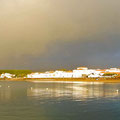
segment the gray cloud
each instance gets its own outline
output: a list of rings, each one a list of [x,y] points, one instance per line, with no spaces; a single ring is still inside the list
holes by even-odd
[[[35,65],[34,61],[38,55],[40,56],[38,60],[42,62],[41,57],[45,55],[49,56],[49,52],[55,48],[57,43],[63,43],[68,44],[72,43],[71,49],[76,47],[73,45],[79,41],[79,45],[81,48],[82,42],[86,42],[90,44],[95,42],[96,44],[101,43],[101,47],[107,47],[102,44],[105,40],[110,46],[119,39],[120,29],[120,15],[119,10],[120,12],[119,4],[120,6],[120,1],[116,0],[115,1],[109,0],[100,0],[102,1],[96,0],[58,0],[0,0],[0,41],[1,39],[0,47],[0,51],[1,57],[0,55],[1,62],[0,64],[1,68],[26,68],[30,66],[35,69],[34,65]],[[47,56],[47,58],[49,63],[54,60]],[[90,53],[83,52],[84,56],[89,56]],[[64,58],[62,63],[67,64],[64,57],[62,56],[60,57]],[[80,62],[74,59],[73,58],[73,62],[70,62],[72,65],[75,61]],[[79,50],[84,50],[86,45]],[[71,54],[71,59],[75,56]],[[118,35],[118,38],[114,37]],[[89,46],[88,48],[85,49],[89,50]],[[68,56],[67,52],[65,55]],[[114,48],[117,45],[115,44]],[[58,54],[56,51],[56,55]],[[58,57],[59,59],[59,56],[55,56]],[[99,51],[98,52],[100,55]],[[80,58],[75,58],[78,59]]]

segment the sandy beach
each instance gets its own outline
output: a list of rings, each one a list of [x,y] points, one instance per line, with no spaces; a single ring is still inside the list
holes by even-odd
[[[32,82],[36,81],[41,82],[39,81],[44,82],[70,82],[68,81],[73,82],[97,82],[112,83],[120,83],[120,78],[97,78],[99,79],[93,78],[36,78],[38,79],[34,78],[36,79],[21,78],[13,78],[11,79],[0,79],[0,80],[7,81],[28,81]]]

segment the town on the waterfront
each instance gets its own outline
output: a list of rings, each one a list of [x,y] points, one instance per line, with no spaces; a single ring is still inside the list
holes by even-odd
[[[0,78],[29,78],[27,79],[33,78],[31,79],[38,78],[119,78],[120,74],[120,68],[116,68],[102,69],[89,69],[86,67],[78,67],[78,68],[70,71],[64,70],[47,71],[45,72],[35,72],[23,70],[21,74],[21,70],[17,70],[17,71],[16,73],[14,69],[13,71],[15,72],[11,72],[12,70],[5,71],[3,70],[4,71],[1,70]]]

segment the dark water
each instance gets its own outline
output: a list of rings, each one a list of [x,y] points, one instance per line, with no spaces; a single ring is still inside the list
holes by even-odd
[[[120,120],[120,84],[112,84],[108,83],[110,84],[80,83],[43,83],[21,82],[7,82],[1,81],[0,84],[0,120]]]

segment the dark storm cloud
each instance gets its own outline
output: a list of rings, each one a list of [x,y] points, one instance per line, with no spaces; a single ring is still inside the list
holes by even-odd
[[[73,0],[14,0],[0,0],[0,41],[1,39],[0,47],[0,51],[1,57],[0,55],[1,62],[0,64],[1,68],[26,68],[39,69],[38,66],[42,66],[46,68],[51,68],[51,66],[57,67],[66,65],[66,68],[70,64],[86,64],[84,65],[91,64],[93,60],[96,65],[103,65],[103,58],[105,57],[109,58],[113,53],[119,56],[119,47],[118,47],[120,36],[119,37],[120,31],[120,7],[119,9],[120,1],[118,0]],[[72,52],[67,52],[66,49],[68,49]],[[37,63],[40,65],[36,65],[36,61],[40,61]],[[60,44],[62,45],[59,49]],[[60,50],[55,49],[56,47]],[[67,48],[67,43],[69,47]],[[99,57],[100,55],[104,57]],[[108,63],[112,64],[113,62]]]
[[[69,69],[73,69],[79,66],[87,66],[90,68],[101,68],[116,67],[120,67],[119,61],[120,57],[120,47],[119,49],[120,41],[118,37],[117,39],[117,36],[115,36],[113,41],[113,37],[109,36],[108,36],[106,40],[105,38],[104,41],[95,41],[93,40],[80,42],[79,40],[75,42],[72,41],[68,43],[69,42],[65,42],[59,41],[61,42],[56,42],[54,45],[49,47],[50,51],[49,52],[49,56],[47,53],[43,55],[35,57],[34,59],[31,57],[28,58],[33,60],[31,61],[34,61],[34,65],[32,64],[31,63],[31,67],[43,70],[60,69],[64,69],[62,68]],[[109,44],[110,41],[111,44]],[[39,64],[40,66],[37,65]],[[90,37],[89,39],[91,39]],[[109,42],[108,41],[109,38]]]

